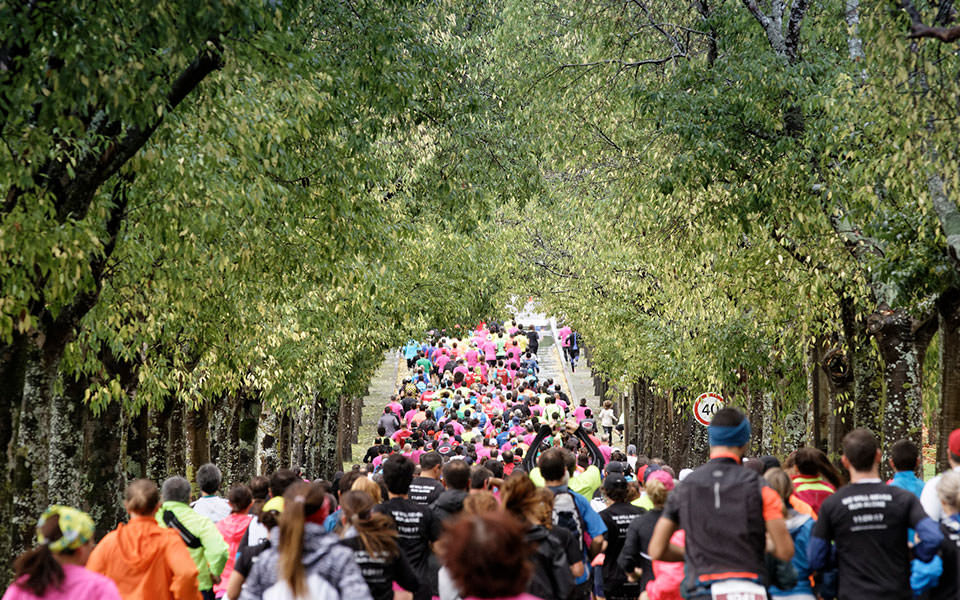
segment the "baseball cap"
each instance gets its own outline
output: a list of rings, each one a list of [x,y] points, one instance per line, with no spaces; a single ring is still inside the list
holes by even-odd
[[[626,478],[622,474],[614,472],[607,475],[603,482],[604,490],[608,491],[612,490],[625,488],[627,484]]]
[[[673,490],[675,484],[673,479],[665,470],[659,469],[652,472],[648,472],[646,483],[654,480],[659,481],[664,484],[665,488],[669,491]]]
[[[948,441],[948,445],[950,453],[955,455],[960,456],[960,428],[955,429],[950,433]]]
[[[605,466],[605,470],[608,474],[617,473],[622,474],[624,471],[623,464],[618,461],[611,461]]]
[[[265,512],[274,511],[282,513],[284,508],[284,500],[282,496],[274,496],[263,505],[262,510]]]

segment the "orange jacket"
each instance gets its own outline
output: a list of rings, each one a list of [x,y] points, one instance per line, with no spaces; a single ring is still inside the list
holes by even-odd
[[[197,600],[200,596],[198,589],[197,568],[179,534],[173,529],[161,528],[152,516],[137,516],[106,535],[92,552],[86,566],[89,570],[103,574],[115,582],[123,600]]]

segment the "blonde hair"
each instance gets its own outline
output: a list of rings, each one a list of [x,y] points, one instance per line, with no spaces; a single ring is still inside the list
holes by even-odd
[[[378,504],[382,502],[382,490],[378,484],[366,477],[359,477],[351,486],[350,491],[359,491],[366,492],[371,497],[375,504]]]
[[[783,469],[776,467],[768,469],[764,474],[763,477],[778,494],[783,502],[783,507],[784,515],[786,518],[790,498],[794,491],[794,488],[791,479]]]
[[[664,483],[658,479],[651,478],[645,485],[644,488],[655,509],[661,509],[665,506],[669,493]]]
[[[476,515],[496,511],[500,509],[499,503],[493,493],[488,491],[480,491],[468,495],[463,502],[463,510],[466,515]]]
[[[960,474],[951,470],[943,474],[937,486],[937,493],[939,498],[942,503],[951,507],[955,510],[960,510]]]

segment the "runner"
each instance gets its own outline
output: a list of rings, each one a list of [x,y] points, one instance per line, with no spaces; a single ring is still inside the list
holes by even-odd
[[[819,513],[820,508],[825,499],[834,493],[842,484],[842,477],[836,468],[829,461],[825,453],[816,448],[806,447],[799,449],[789,457],[785,471],[790,472],[791,468],[797,472],[792,476],[795,496],[810,505],[815,512]]]
[[[340,598],[355,600],[372,600],[370,592],[350,549],[340,544],[338,538],[325,532],[322,524],[331,511],[327,487],[323,484],[300,482],[289,487],[284,495],[284,509],[279,520],[279,527],[270,532],[272,545],[259,556],[242,588],[240,600],[258,600],[265,598],[331,597],[335,593]]]
[[[92,552],[86,566],[91,571],[105,575],[114,581],[123,600],[195,600],[199,597],[197,568],[179,534],[172,530],[159,527],[155,518],[160,502],[159,490],[151,480],[139,479],[128,485],[125,492],[125,507],[130,517],[129,523],[120,523],[117,528],[105,536]]]
[[[392,517],[397,531],[399,547],[418,576],[421,586],[414,595],[414,600],[430,600],[433,594],[432,586],[424,584],[435,580],[435,574],[430,567],[431,545],[440,535],[440,524],[429,508],[408,499],[409,488],[413,478],[414,464],[406,457],[394,455],[385,462],[383,468],[383,480],[387,487],[389,499],[375,508],[376,511]]]
[[[199,514],[188,505],[190,494],[190,484],[184,477],[174,476],[164,481],[162,488],[163,503],[156,515],[156,521],[162,527],[168,527],[178,532],[186,544],[199,572],[199,589],[204,600],[214,599],[213,584],[218,581],[228,559],[229,549],[213,522],[208,518]]]
[[[405,557],[400,551],[397,541],[397,532],[388,516],[371,512],[376,503],[367,492],[352,490],[343,495],[341,499],[343,532],[342,543],[353,551],[354,558],[369,588],[374,600],[391,600],[394,595],[392,585],[395,581],[403,589],[414,592],[420,587],[420,581]]]
[[[912,598],[910,582],[910,552],[907,541],[907,528],[915,529],[918,539],[912,555],[926,563],[934,557],[943,537],[937,524],[926,515],[918,499],[911,493],[896,487],[886,485],[878,478],[881,455],[876,437],[868,429],[857,429],[844,436],[842,463],[850,473],[851,483],[825,500],[822,506],[808,546],[809,567],[816,571],[829,565],[830,541],[834,542],[838,564],[839,596],[843,598],[883,598],[908,600]]]
[[[647,592],[650,599],[678,595],[683,573],[682,563],[652,562],[647,551],[656,524],[662,514],[669,495],[674,488],[674,481],[662,471],[655,471],[650,477],[646,485],[647,493],[652,508],[632,521],[627,530],[623,548],[617,560],[618,565],[629,579],[638,581],[640,589]],[[676,532],[671,539],[671,543],[683,546],[683,530]]]
[[[684,583],[685,598],[709,598],[723,593],[746,600],[766,598],[765,548],[768,534],[773,546],[772,556],[787,562],[793,555],[793,543],[785,523],[782,500],[755,472],[739,467],[750,440],[750,423],[738,409],[727,407],[717,412],[708,428],[711,461],[690,473],[670,496],[666,506],[654,529],[648,551],[653,560],[686,561],[688,576]],[[685,550],[669,542],[678,527],[686,530]]]
[[[810,578],[812,571],[809,567],[807,554],[808,544],[815,521],[810,515],[800,513],[789,505],[794,488],[790,478],[779,466],[768,469],[762,476],[780,496],[786,509],[785,515],[787,526],[794,544],[794,556],[791,563],[796,572],[797,582],[795,586],[790,589],[784,590],[779,589],[775,586],[771,586],[770,595],[779,600],[815,600]]]
[[[42,514],[37,525],[37,547],[20,555],[14,562],[15,580],[2,596],[3,600],[120,600],[120,595],[114,582],[107,577],[84,568],[94,547],[94,523],[88,514],[66,506],[53,505]]]
[[[602,578],[604,597],[608,600],[635,600],[643,590],[639,583],[628,580],[626,572],[618,566],[618,561],[626,539],[628,527],[640,516],[647,511],[629,503],[633,498],[625,477],[619,473],[607,474],[603,482],[603,489],[608,505],[600,514],[606,526],[607,530],[603,546],[604,559],[602,565]]]
[[[199,467],[196,474],[196,483],[201,492],[201,496],[189,506],[199,514],[208,518],[215,524],[231,514],[231,506],[227,500],[217,495],[222,484],[222,474],[219,468],[210,462]]]
[[[253,518],[248,511],[253,502],[253,497],[249,488],[244,485],[237,485],[230,488],[228,498],[232,511],[231,515],[215,524],[217,529],[228,546],[228,558],[220,577],[220,582],[215,585],[214,593],[218,598],[225,594],[231,577],[240,543]]]
[[[943,514],[942,507],[937,490],[942,474],[940,474],[927,481],[923,489],[921,496],[921,504],[928,515],[936,522],[941,522]],[[952,471],[960,472],[960,429],[955,429],[948,435],[948,452],[947,454],[948,462]]]

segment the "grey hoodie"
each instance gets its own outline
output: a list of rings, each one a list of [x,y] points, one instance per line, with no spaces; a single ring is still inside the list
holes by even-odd
[[[337,535],[326,533],[321,525],[306,522],[303,543],[303,562],[307,575],[317,573],[338,590],[340,597],[352,600],[372,600],[371,592],[354,559],[352,550],[340,544]],[[239,600],[261,600],[264,592],[277,582],[279,577],[278,559],[279,527],[272,529],[270,536],[272,547],[261,554],[255,559],[249,577],[245,580]]]

